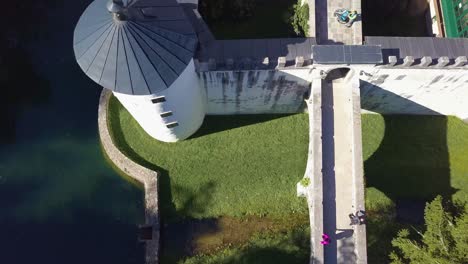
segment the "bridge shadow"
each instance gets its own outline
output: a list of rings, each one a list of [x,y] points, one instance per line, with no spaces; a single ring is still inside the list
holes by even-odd
[[[447,144],[447,118],[439,113],[403,97],[383,89],[377,85],[361,80],[361,108],[367,110],[382,114],[384,129],[384,134],[381,143],[364,163],[364,171],[366,183],[366,187],[374,187],[378,189],[395,202],[397,213],[397,222],[401,223],[420,224],[424,222],[424,206],[426,202],[431,200],[440,194],[447,199],[451,199],[451,195],[457,191],[450,185],[450,173],[449,154]],[[369,262],[381,262],[382,256],[377,256],[376,252],[382,255],[382,248],[391,249],[390,241],[396,231],[391,225],[384,228],[376,228],[379,234],[373,234],[378,236],[377,243],[368,245]],[[366,141],[366,132],[371,136],[372,131],[363,131],[363,149],[367,148]]]
[[[323,203],[323,207],[324,233],[329,235],[332,241],[331,243],[324,247],[324,257],[327,263],[336,263],[337,248],[336,225],[336,193],[335,170],[335,143],[334,136],[335,132],[334,121],[334,101],[333,96],[334,92],[332,88],[333,76],[327,76],[328,79],[322,82],[322,94],[322,159]]]

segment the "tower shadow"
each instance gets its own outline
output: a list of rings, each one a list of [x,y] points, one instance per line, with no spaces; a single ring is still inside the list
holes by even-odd
[[[253,115],[210,115],[206,116],[204,121],[202,125],[198,131],[188,139],[193,139],[220,132],[228,130],[242,127],[261,123],[270,121],[281,118],[289,116],[293,114],[257,114]]]

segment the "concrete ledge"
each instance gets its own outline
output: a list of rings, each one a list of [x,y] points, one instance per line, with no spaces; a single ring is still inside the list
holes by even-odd
[[[104,150],[107,155],[117,168],[124,172],[129,176],[143,184],[145,193],[145,226],[152,226],[152,240],[145,240],[145,264],[158,264],[159,252],[160,224],[159,215],[158,192],[158,173],[142,166],[136,163],[131,160],[118,150],[113,141],[108,128],[108,120],[107,116],[108,112],[108,104],[112,93],[106,89],[103,89],[99,100],[98,117],[98,124],[100,140]]]
[[[319,242],[323,233],[323,193],[322,170],[322,122],[321,99],[322,81],[320,78],[314,80],[312,83],[310,99],[307,102],[309,113],[309,143],[308,158],[305,177],[309,177],[311,181],[307,191],[307,200],[309,212],[311,239],[311,253],[309,263],[314,264],[324,263],[324,248]]]
[[[360,87],[359,78],[355,77],[351,82],[353,111],[353,126],[352,131],[353,145],[352,149],[353,157],[353,174],[354,192],[353,197],[356,210],[365,210],[365,188],[363,167],[362,146],[361,110],[360,97]],[[354,230],[355,234],[355,247],[357,258],[357,264],[367,264],[367,248],[366,225],[357,225]]]
[[[308,37],[316,37],[316,24],[315,5],[315,0],[302,0],[302,4],[308,4],[309,10],[309,19],[308,24],[309,26]]]

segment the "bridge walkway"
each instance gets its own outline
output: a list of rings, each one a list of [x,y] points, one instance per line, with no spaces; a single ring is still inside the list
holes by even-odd
[[[323,220],[324,232],[330,236],[332,243],[324,248],[325,260],[327,264],[344,263],[356,263],[356,255],[354,252],[354,230],[350,225],[349,214],[356,212],[353,199],[353,175],[352,130],[353,118],[351,94],[344,82],[344,78],[340,78],[333,80],[327,80],[323,83],[322,90],[322,145],[323,151],[322,156],[323,170],[322,168],[323,184]]]
[[[309,157],[305,176],[311,178],[311,184],[307,192],[307,199],[309,206],[311,229],[311,256],[310,263],[330,264],[343,263],[367,263],[366,234],[365,225],[350,225],[349,214],[364,209],[364,183],[362,167],[362,150],[360,108],[359,79],[350,68],[339,68],[331,71],[325,76],[314,80],[312,85],[311,98],[307,101],[309,109],[310,129]],[[323,232],[331,237],[331,244],[323,246],[319,243]]]

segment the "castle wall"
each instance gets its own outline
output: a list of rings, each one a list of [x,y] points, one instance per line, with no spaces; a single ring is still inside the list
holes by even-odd
[[[243,114],[284,113],[295,113],[304,111],[304,94],[309,92],[312,78],[312,69],[306,68],[295,68],[293,69],[270,70],[230,71],[205,71],[199,72],[200,84],[205,90],[207,95],[207,114],[218,115]]]
[[[431,114],[454,115],[464,120],[468,120],[468,106],[465,101],[468,97],[468,75],[466,69],[415,69],[401,68],[397,69],[387,68],[368,68],[363,70],[367,73],[361,75],[361,100],[362,108],[368,110],[381,113],[394,114]]]
[[[138,96],[122,94],[114,92],[114,94],[140,125],[149,135],[158,140],[166,142],[175,142],[186,138],[196,132],[201,125],[205,116],[206,102],[206,96],[203,89],[199,85],[198,78],[195,72],[194,64],[192,60],[176,81],[167,89],[156,94],[145,96]],[[158,98],[165,98],[159,102],[152,102]]]
[[[436,114],[453,115],[468,121],[468,108],[463,102],[468,96],[468,77],[467,70],[462,68],[402,68],[376,67],[369,65],[357,65],[352,67],[360,74],[361,98],[361,103],[364,110],[386,114],[412,114],[431,115]],[[198,73],[201,87],[207,92],[207,114],[219,115],[240,114],[295,113],[304,111],[303,97],[310,89],[313,71],[326,71],[338,65],[315,65],[315,70],[309,67],[273,70],[213,71],[202,71]]]

